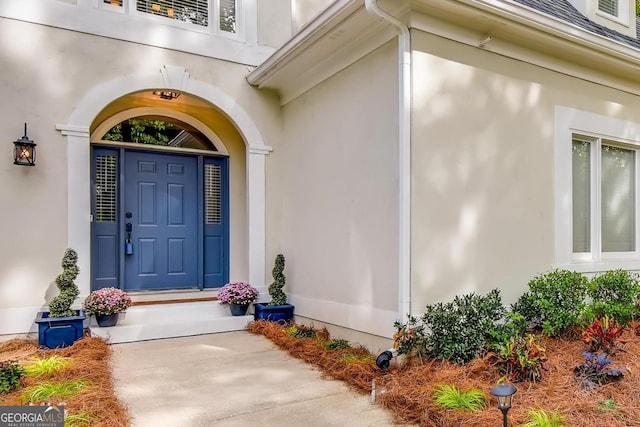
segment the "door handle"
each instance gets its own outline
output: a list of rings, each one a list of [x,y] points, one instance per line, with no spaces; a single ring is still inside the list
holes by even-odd
[[[133,254],[133,245],[131,239],[132,228],[132,224],[130,223],[126,223],[125,225],[125,229],[127,236],[125,242],[125,255],[129,255]]]

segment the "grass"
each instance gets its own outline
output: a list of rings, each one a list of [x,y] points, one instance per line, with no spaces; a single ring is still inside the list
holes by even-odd
[[[342,359],[344,362],[348,364],[362,362],[370,362],[375,360],[375,358],[371,355],[361,355],[349,354],[345,354]]]
[[[65,427],[80,427],[91,426],[96,419],[97,418],[95,414],[84,412],[79,413],[67,415],[65,413],[65,418],[64,423]]]
[[[529,417],[529,421],[521,426],[523,427],[565,427],[564,416],[555,412],[549,412],[541,409],[539,410],[529,410],[528,413]]]
[[[483,391],[478,389],[473,389],[463,392],[459,390],[454,386],[442,384],[437,386],[433,396],[436,402],[440,405],[448,409],[475,410],[483,409],[487,407],[487,398]]]
[[[66,399],[82,391],[91,386],[91,382],[80,380],[65,380],[67,381],[53,382],[45,381],[29,387],[24,391],[23,396],[25,403],[31,402],[33,403],[53,399]]]
[[[62,357],[55,355],[53,356],[35,359],[34,361],[25,366],[25,370],[26,374],[32,376],[37,376],[50,375],[59,371],[66,369],[71,366],[72,362],[67,358]]]

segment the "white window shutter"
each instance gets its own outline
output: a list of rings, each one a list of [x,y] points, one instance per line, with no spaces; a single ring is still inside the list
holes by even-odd
[[[618,8],[618,4],[619,0],[598,0],[598,9],[601,11],[613,16],[619,16]]]

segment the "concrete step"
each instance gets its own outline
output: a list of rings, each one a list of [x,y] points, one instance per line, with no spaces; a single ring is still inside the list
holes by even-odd
[[[98,327],[94,317],[91,318],[90,331],[92,336],[98,336],[106,339],[112,343],[134,342],[155,339],[180,337],[222,332],[236,331],[243,330],[249,322],[253,319],[253,315],[239,316],[231,316],[229,308],[214,301],[201,301],[198,302],[164,303],[136,306],[130,307],[125,313],[121,313],[117,325],[113,327]]]

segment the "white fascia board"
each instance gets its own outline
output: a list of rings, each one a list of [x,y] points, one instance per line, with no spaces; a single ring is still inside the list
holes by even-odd
[[[588,31],[576,25],[526,6],[512,1],[496,0],[458,0],[458,2],[520,24],[525,27],[529,27],[577,44],[606,55],[618,58],[635,65],[640,65],[640,50],[615,40]]]
[[[281,47],[278,49],[257,68],[248,74],[247,81],[252,85],[261,87],[270,77],[298,55],[298,53],[305,50],[315,42],[338,25],[344,19],[359,9],[364,7],[364,0],[337,0],[326,9],[305,25],[290,39]]]

